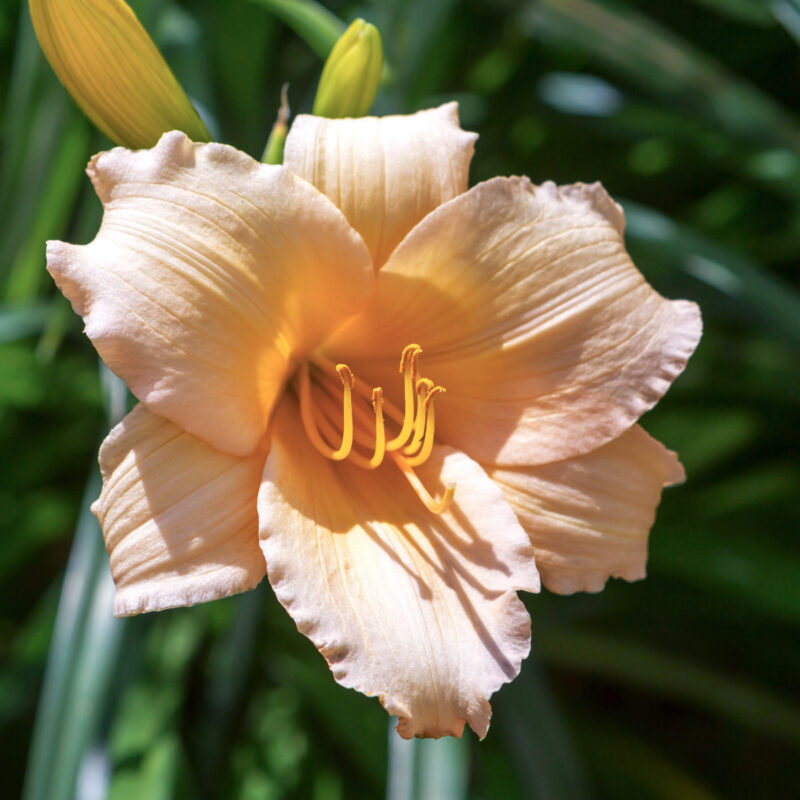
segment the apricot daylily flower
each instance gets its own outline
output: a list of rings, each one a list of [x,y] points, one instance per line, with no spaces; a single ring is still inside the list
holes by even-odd
[[[599,185],[533,186],[526,178],[498,178],[466,188],[475,137],[459,129],[455,103],[411,116],[336,120],[300,116],[287,138],[284,166],[263,166],[227,145],[191,143],[182,133],[168,133],[152,151],[113,150],[93,157],[88,171],[106,210],[98,236],[86,247],[50,242],[47,267],[86,324],[86,332],[107,364],[124,379],[141,403],[108,435],[99,455],[105,485],[94,509],[102,525],[117,588],[115,612],[124,615],[205,601],[253,588],[266,573],[279,600],[327,659],[339,683],[379,697],[403,736],[461,734],[465,721],[482,737],[490,724],[489,695],[517,674],[530,645],[530,619],[516,591],[538,591],[540,577],[553,592],[598,591],[610,575],[634,580],[644,575],[647,536],[663,486],[684,478],[677,458],[635,424],[684,367],[700,336],[700,313],[692,303],[666,301],[649,286],[623,249],[623,213]]]

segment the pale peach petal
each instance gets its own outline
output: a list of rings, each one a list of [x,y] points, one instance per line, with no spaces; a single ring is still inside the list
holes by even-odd
[[[398,243],[425,215],[442,203],[467,190],[469,166],[477,136],[459,128],[457,103],[451,103],[408,116],[367,117],[356,119],[331,119],[301,115],[294,121],[286,141],[284,164],[332,199],[368,244],[376,269],[380,267]]]
[[[329,200],[283,167],[262,165],[232,148],[220,144],[194,145],[177,131],[165,135],[153,150],[134,152],[119,148],[93,158],[88,171],[106,211],[97,238],[85,247],[50,241],[47,266],[77,312],[85,317],[86,331],[105,361],[149,408],[222,450],[239,456],[252,452],[264,434],[271,409],[280,391],[294,356],[304,353],[370,297],[374,281],[370,258],[362,241]]]
[[[300,629],[320,649],[340,684],[378,697],[389,713],[400,717],[399,731],[402,737],[460,735],[465,721],[482,737],[487,731],[491,711],[487,697],[517,674],[530,645],[530,620],[515,591],[519,589],[537,591],[539,586],[530,543],[500,491],[475,462],[451,448],[439,448],[417,472],[434,494],[455,483],[455,498],[449,511],[439,517],[426,509],[394,465],[386,462],[374,472],[324,458],[310,445],[302,429],[294,399],[288,395],[275,412],[272,444],[259,497],[260,532],[271,584]]]
[[[663,486],[683,482],[685,475],[676,455],[635,425],[615,440],[590,453],[563,461],[535,467],[488,468],[489,474],[500,486],[531,538],[544,585],[553,592],[564,594],[580,591],[601,591],[609,577],[637,580],[645,577],[648,533],[653,523]]]
[[[99,458],[103,477],[103,492],[92,508],[102,527],[116,587],[115,613],[121,616],[204,602],[255,588],[265,573],[264,559],[258,544],[257,494],[267,448],[263,446],[254,454],[243,458],[222,454],[163,418],[152,413],[140,404],[111,432],[102,445]]]
[[[546,463],[589,452],[621,434],[661,397],[685,365],[701,334],[700,312],[694,303],[665,300],[648,285],[624,251],[622,213],[599,185],[558,187],[550,183],[535,187],[525,178],[497,178],[479,185],[434,211],[409,234],[378,275],[376,301],[323,346],[332,357],[346,362],[366,381],[385,388],[396,384],[397,351],[412,341],[422,346],[424,374],[448,390],[437,402],[438,438],[480,461],[516,465]]]

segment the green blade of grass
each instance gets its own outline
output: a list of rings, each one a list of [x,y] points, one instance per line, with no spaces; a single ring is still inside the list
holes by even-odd
[[[57,797],[58,789],[51,784],[62,740],[67,736],[65,715],[68,697],[76,676],[76,666],[80,658],[85,622],[92,608],[97,579],[104,554],[96,522],[89,507],[99,492],[99,476],[93,474],[88,483],[64,580],[32,742],[23,797],[27,800],[44,800]],[[78,768],[76,764],[71,789],[73,791]]]
[[[58,143],[53,162],[40,196],[42,200],[37,204],[35,213],[30,220],[29,229],[9,269],[5,291],[6,302],[28,302],[38,295],[44,282],[45,273],[45,240],[61,236],[72,211],[83,181],[85,164],[88,160],[90,137],[89,125],[84,119],[75,115]]]
[[[645,254],[650,262],[680,269],[735,300],[744,307],[752,308],[769,327],[796,344],[800,344],[800,296],[794,288],[773,276],[763,268],[733,250],[718,245],[684,227],[680,226],[658,212],[626,201],[627,235],[629,241]]]
[[[739,680],[674,655],[656,650],[632,640],[574,630],[548,628],[540,637],[540,651],[544,659],[549,663],[604,677],[612,681],[631,684],[663,696],[670,697],[717,714],[735,724],[744,725],[760,733],[773,736],[796,747],[800,747],[800,707],[787,698],[774,693],[760,685]]]
[[[389,749],[386,799],[391,800],[462,800],[467,797],[468,779],[468,739],[464,737],[460,739],[445,737],[437,740],[423,739],[403,740],[394,729],[398,720],[391,718],[389,728]]]
[[[49,316],[49,309],[47,305],[42,303],[34,303],[19,307],[9,306],[0,306],[0,343],[13,342],[39,332],[45,327]]]
[[[90,507],[100,490],[100,476],[95,468],[88,481],[62,589],[32,741],[23,794],[24,800],[72,800],[80,767],[95,740],[106,706],[115,668],[121,651],[125,622],[113,617],[112,606],[114,588],[101,532]],[[112,421],[119,419],[124,409],[125,385],[116,377],[107,384],[106,401]]]
[[[323,6],[311,0],[252,0],[262,5],[288,25],[322,60],[326,59],[334,45],[346,28],[345,23]]]
[[[542,0],[523,12],[522,22],[531,36],[589,53],[618,74],[625,82],[637,84],[648,94],[656,94],[669,106],[711,121],[731,135],[760,148],[784,148],[800,155],[800,130],[795,119],[765,92],[733,75],[704,53],[643,15],[593,0]]]
[[[520,776],[521,782],[527,789],[531,798],[559,798],[563,800],[587,800],[593,796],[585,772],[585,767],[577,753],[555,697],[551,691],[541,666],[530,658],[524,665],[521,673],[514,682],[502,689],[492,700],[496,710],[494,724],[499,726],[506,747]]]

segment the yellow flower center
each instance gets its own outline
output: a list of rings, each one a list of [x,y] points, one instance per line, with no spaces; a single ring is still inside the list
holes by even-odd
[[[442,513],[449,507],[455,487],[448,487],[441,499],[435,500],[425,488],[414,470],[430,457],[434,443],[435,425],[435,397],[446,390],[418,374],[421,349],[416,343],[404,348],[400,362],[404,385],[404,408],[402,412],[383,396],[382,387],[372,387],[356,377],[347,365],[334,363],[319,355],[302,364],[295,379],[295,388],[299,396],[302,421],[309,440],[318,451],[327,458],[337,461],[347,460],[364,469],[376,469],[388,457],[401,471],[427,508],[434,513]],[[385,415],[398,425],[400,429],[394,437],[387,440]],[[373,454],[364,455],[364,449]],[[312,369],[314,386],[312,390]]]

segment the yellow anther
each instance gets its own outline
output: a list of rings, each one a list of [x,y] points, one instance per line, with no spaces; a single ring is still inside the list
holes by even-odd
[[[352,390],[354,382],[354,377],[352,372],[346,364],[337,364],[336,371],[340,378],[346,390]]]
[[[326,443],[320,434],[314,417],[308,364],[304,363],[299,372],[301,418],[309,439],[317,450],[323,455],[332,460],[344,460],[351,453],[353,441],[352,380],[352,373],[344,364],[336,367],[342,381],[344,392],[342,435],[342,442],[340,447],[334,450]]]
[[[381,387],[376,387],[373,391],[372,405],[375,412],[375,448],[373,457],[370,459],[369,464],[371,468],[375,468],[381,464],[384,458],[386,450],[386,442],[383,412],[383,393]]]
[[[392,458],[424,505],[433,513],[438,514],[444,513],[449,507],[452,501],[455,490],[455,486],[448,486],[440,500],[435,500],[426,489],[406,459],[398,454],[392,453]]]
[[[390,451],[396,450],[406,445],[413,429],[415,416],[414,406],[415,388],[417,369],[417,361],[422,350],[417,344],[410,344],[404,348],[401,358],[399,371],[404,375],[404,410],[402,426],[398,435],[387,443],[386,448]]]
[[[412,467],[418,466],[426,461],[431,455],[434,442],[435,426],[435,412],[433,399],[436,395],[445,392],[444,388],[439,386],[433,386],[428,392],[422,405],[426,410],[426,420],[425,425],[424,440],[421,448],[416,455],[407,455],[405,458],[406,463]]]
[[[431,405],[433,400],[436,395],[445,393],[446,389],[442,386],[434,385],[429,391],[425,399],[424,404],[426,408]]]

